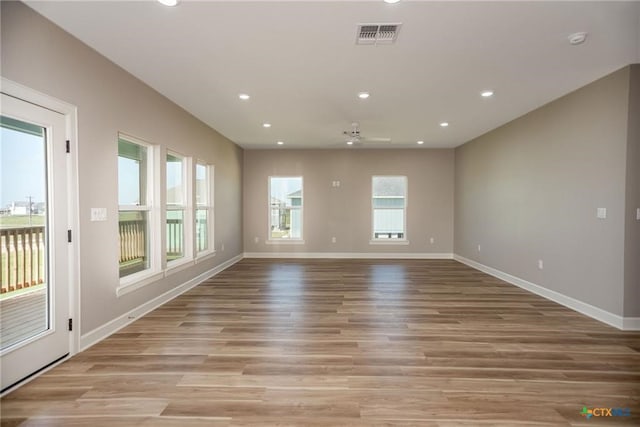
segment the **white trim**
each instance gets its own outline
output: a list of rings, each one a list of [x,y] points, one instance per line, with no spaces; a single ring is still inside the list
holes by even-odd
[[[370,246],[371,245],[408,245],[410,244],[409,240],[399,239],[373,239],[369,241]]]
[[[164,277],[164,271],[155,272],[151,272],[148,270],[143,270],[143,271],[127,276],[121,278],[119,286],[116,289],[116,295],[119,297],[150,284],[154,283]]]
[[[453,253],[362,253],[346,252],[342,253],[324,252],[244,252],[244,258],[299,258],[316,259],[320,258],[325,259],[453,259]]]
[[[80,281],[81,275],[79,258],[80,254],[80,233],[81,235],[79,212],[78,137],[78,108],[74,105],[0,76],[0,92],[10,96],[65,115],[66,129],[66,137],[70,145],[70,152],[67,164],[67,217],[69,229],[73,231],[73,239],[69,246],[68,276],[69,284],[69,317],[73,319],[74,329],[69,335],[69,354],[73,355],[79,351],[81,319],[80,313],[81,289]]]
[[[270,245],[277,245],[281,244],[286,245],[303,245],[305,244],[305,240],[299,239],[282,239],[274,240],[276,239],[271,239],[269,240],[265,240],[265,244]]]
[[[640,318],[625,318],[571,297],[565,295],[501,271],[464,257],[454,254],[453,258],[458,261],[471,267],[495,277],[552,301],[585,315],[619,329],[624,330],[640,330]]]
[[[141,317],[178,296],[233,265],[243,259],[242,253],[203,273],[184,283],[145,303],[129,311],[99,327],[81,336],[80,341],[80,351],[83,351],[128,325],[140,317]]]
[[[622,328],[620,329],[627,331],[640,331],[640,317],[623,317],[622,320]]]

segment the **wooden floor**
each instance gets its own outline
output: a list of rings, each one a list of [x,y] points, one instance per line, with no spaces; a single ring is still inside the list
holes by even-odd
[[[140,426],[322,425],[331,426],[406,425],[442,426],[606,426],[640,425],[640,333],[622,332],[451,260],[366,260],[244,260],[5,397],[1,402],[2,426]],[[631,417],[586,418],[580,414],[583,407],[630,408]]]

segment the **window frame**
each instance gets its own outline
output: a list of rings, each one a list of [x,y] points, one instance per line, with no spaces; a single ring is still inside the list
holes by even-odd
[[[203,160],[198,159],[194,162],[193,185],[193,195],[195,193],[193,205],[193,237],[192,248],[196,261],[197,262],[216,254],[215,243],[215,195],[214,191],[215,179],[215,166]],[[197,214],[198,210],[206,210],[207,214],[207,248],[201,251],[198,250],[197,221]],[[206,194],[208,199],[206,204],[199,204],[197,200],[197,166],[204,166],[207,174],[206,181],[207,187]]]
[[[172,150],[167,149],[164,157],[165,165],[165,176],[163,189],[165,197],[164,201],[162,234],[164,243],[162,248],[163,260],[165,264],[165,269],[169,272],[178,267],[183,265],[192,263],[193,259],[193,235],[194,231],[193,226],[193,194],[191,181],[192,169],[192,158]],[[168,218],[168,213],[171,211],[182,211],[183,235],[183,256],[170,261],[168,258],[167,224]],[[170,205],[168,201],[168,176],[167,165],[169,155],[181,159],[182,167],[182,203]]]
[[[120,194],[118,190],[118,219],[117,223],[119,236],[120,213],[124,211],[140,211],[147,212],[147,252],[149,266],[143,270],[120,277],[117,293],[119,295],[138,288],[161,278],[163,273],[160,257],[160,245],[156,231],[159,221],[157,202],[160,198],[159,196],[160,186],[156,184],[160,182],[157,159],[159,155],[159,146],[122,132],[118,132],[117,144],[121,139],[129,143],[141,146],[146,148],[146,166],[145,205],[120,205]],[[121,158],[119,148],[117,154],[117,159]],[[118,187],[120,182],[119,167],[118,172]],[[118,262],[118,270],[120,273],[120,267]]]
[[[267,238],[265,241],[266,244],[304,244],[304,204],[305,206],[304,197],[304,177],[301,175],[268,175],[267,196],[267,206],[268,210],[267,221]],[[292,207],[289,209],[295,209],[300,211],[300,237],[294,238],[276,238],[272,237],[272,218],[271,195],[272,178],[300,178],[301,182],[301,203],[299,207],[290,206]]]
[[[408,176],[404,175],[372,175],[371,182],[371,194],[370,198],[371,202],[371,231],[370,244],[405,245],[409,244],[408,235],[407,219],[408,201]],[[376,209],[396,210],[400,208],[376,208],[375,205],[374,184],[376,178],[402,178],[404,182],[404,195],[403,199],[404,201],[402,209],[403,211],[403,238],[377,238],[375,228],[375,213]]]

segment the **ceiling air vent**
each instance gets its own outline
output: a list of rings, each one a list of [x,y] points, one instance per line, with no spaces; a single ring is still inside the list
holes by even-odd
[[[390,44],[395,43],[401,24],[359,24],[358,26],[357,39],[356,44]]]

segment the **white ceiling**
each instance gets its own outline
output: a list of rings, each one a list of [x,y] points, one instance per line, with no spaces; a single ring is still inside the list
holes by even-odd
[[[378,0],[340,1],[183,1],[178,7],[168,8],[152,0],[131,2],[115,1],[26,2],[28,5],[244,148],[275,148],[277,139],[285,142],[284,148],[345,147],[342,133],[354,121],[360,122],[363,136],[392,138],[391,147],[416,147],[416,140],[425,140],[423,147],[455,147],[628,64],[640,62],[640,2],[456,2],[404,1],[390,5]],[[396,45],[363,46],[355,44],[357,23],[402,23]],[[585,44],[570,46],[567,35],[581,31],[589,33]],[[493,98],[484,99],[478,94],[486,88],[496,91]],[[372,93],[365,101],[356,96],[361,90]],[[238,93],[250,93],[250,101],[239,101]],[[447,129],[438,125],[444,120],[451,124]],[[262,127],[263,121],[273,124],[268,130]]]

